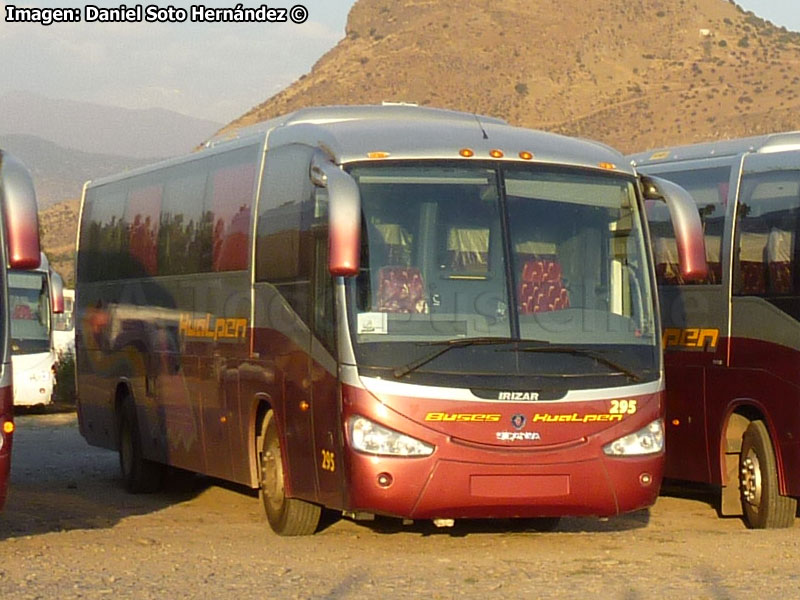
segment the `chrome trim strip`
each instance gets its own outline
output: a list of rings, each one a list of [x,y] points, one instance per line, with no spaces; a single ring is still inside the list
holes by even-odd
[[[463,401],[489,403],[518,404],[519,402],[503,400],[486,399],[475,396],[468,388],[454,388],[411,384],[370,377],[359,377],[364,389],[377,396],[383,394],[437,400]],[[547,404],[604,400],[626,396],[638,396],[657,393],[664,390],[663,378],[652,382],[627,386],[569,391],[564,398],[546,402]]]
[[[8,387],[12,385],[12,370],[10,364],[4,363],[0,363],[0,387]]]
[[[353,344],[350,335],[350,330],[348,321],[345,279],[344,277],[339,276],[334,278],[334,289],[335,307],[337,323],[337,337],[338,353],[340,365],[347,365],[352,366],[356,365],[356,361]],[[356,371],[355,377],[357,380],[358,376]]]

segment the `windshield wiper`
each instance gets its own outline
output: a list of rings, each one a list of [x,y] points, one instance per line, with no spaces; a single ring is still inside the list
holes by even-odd
[[[520,348],[519,351],[526,352],[546,352],[570,354],[588,357],[615,370],[620,374],[624,374],[632,381],[637,382],[641,380],[641,376],[632,370],[608,358],[602,354],[591,350],[578,348],[567,346],[536,346],[530,347]]]
[[[418,342],[418,345],[433,346],[441,346],[432,352],[413,361],[404,366],[398,367],[393,370],[393,374],[395,378],[400,378],[408,374],[454,348],[461,348],[476,345],[518,344],[520,341],[546,344],[549,342],[537,340],[522,340],[505,337],[472,337],[470,338],[459,338],[440,341],[434,341]]]

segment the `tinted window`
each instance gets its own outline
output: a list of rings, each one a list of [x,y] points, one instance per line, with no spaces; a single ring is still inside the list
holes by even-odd
[[[125,218],[128,228],[128,242],[131,265],[129,276],[154,276],[157,272],[157,239],[159,227],[163,185],[150,174],[136,178],[131,182],[131,186],[126,207]]]
[[[737,220],[733,292],[738,295],[750,295],[787,300],[800,295],[800,263],[798,259],[797,237],[800,232],[800,171],[780,171],[748,175],[743,178],[737,215]],[[791,312],[798,312],[796,305]]]
[[[697,282],[684,282],[681,277],[674,231],[667,206],[662,202],[650,202],[647,210],[657,274],[658,284],[674,285],[695,284],[720,284],[722,279],[722,242],[731,168],[726,166],[704,169],[657,173],[655,175],[676,183],[681,186],[691,194],[697,204],[705,234],[706,256],[709,269],[707,279]]]
[[[212,268],[216,271],[238,270],[247,268],[249,261],[249,254],[251,234],[251,213],[256,181],[258,152],[261,146],[254,146],[219,155],[212,160],[208,182],[209,190],[209,209],[213,215],[213,243]]]
[[[11,321],[12,354],[26,354],[48,352],[50,348],[50,300],[47,276],[43,273],[37,272],[8,272],[8,291]]]
[[[197,160],[170,168],[166,176],[160,222],[158,241],[158,255],[159,273],[163,275],[172,275],[211,271],[212,228],[211,215],[205,209],[206,202],[207,160]]]
[[[118,278],[121,264],[127,260],[128,250],[128,230],[123,218],[128,186],[127,180],[108,184],[89,189],[86,194],[83,211],[80,252],[78,258],[78,281],[98,281]]]
[[[300,278],[308,281],[313,244],[302,242],[302,237],[308,233],[310,212],[313,208],[314,187],[309,178],[309,169],[313,150],[308,147],[295,145],[269,150],[266,161],[263,186],[259,203],[256,250],[256,279],[264,281],[288,281]],[[304,219],[304,212],[308,213]]]

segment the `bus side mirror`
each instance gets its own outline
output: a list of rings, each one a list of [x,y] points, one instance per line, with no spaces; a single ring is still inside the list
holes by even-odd
[[[38,208],[32,179],[24,165],[6,153],[0,151],[0,197],[5,225],[5,236],[7,241],[9,266],[14,269],[34,269],[40,266],[40,258]]]
[[[684,281],[701,281],[706,278],[708,271],[705,248],[704,232],[697,206],[691,195],[678,185],[674,183],[661,178],[641,175],[640,178],[644,197],[646,201],[666,201],[675,234],[681,274]]]
[[[315,186],[327,188],[328,192],[329,256],[329,271],[331,275],[349,277],[359,274],[360,262],[361,202],[358,186],[353,178],[328,159],[324,154],[318,153],[312,161],[310,176]]]
[[[51,298],[52,312],[55,314],[63,314],[65,309],[64,300],[64,286],[62,277],[54,271],[50,271],[50,276]]]

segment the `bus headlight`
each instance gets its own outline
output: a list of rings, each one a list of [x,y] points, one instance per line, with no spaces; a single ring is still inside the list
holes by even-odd
[[[659,418],[636,432],[620,438],[604,446],[603,450],[606,455],[615,456],[628,456],[653,454],[661,452],[664,447],[664,429],[663,420]]]
[[[371,454],[393,456],[426,456],[431,455],[435,447],[424,442],[384,427],[362,416],[353,416],[349,421],[350,437],[354,448],[359,451]]]

